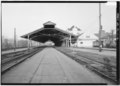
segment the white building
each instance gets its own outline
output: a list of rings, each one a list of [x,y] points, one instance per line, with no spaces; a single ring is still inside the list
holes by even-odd
[[[99,39],[98,38],[95,34],[93,34],[85,31],[84,33],[80,28],[79,28],[75,26],[72,26],[72,27],[68,29],[68,32],[75,34],[77,37],[78,35],[78,38],[75,44],[70,45],[72,46],[77,47],[93,47],[93,42]]]
[[[93,47],[93,42],[97,40],[98,40],[98,36],[97,38],[94,34],[86,32],[84,33],[78,37],[76,44],[77,47]]]

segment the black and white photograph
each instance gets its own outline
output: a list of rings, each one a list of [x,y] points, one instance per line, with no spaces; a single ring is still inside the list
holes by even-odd
[[[6,85],[18,85],[25,84],[29,85],[42,84],[95,84],[114,85],[118,84],[117,71],[117,40],[118,40],[117,33],[117,14],[116,16],[117,2],[115,1],[73,1],[61,1],[63,2],[57,1],[24,1],[7,1],[3,0],[1,3],[1,10],[2,14],[1,17],[2,21],[1,26],[1,68],[1,84]]]

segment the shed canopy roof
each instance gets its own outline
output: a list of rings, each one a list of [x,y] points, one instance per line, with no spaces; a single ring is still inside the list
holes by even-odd
[[[24,38],[28,39],[28,38],[32,40],[44,43],[45,42],[49,40],[53,41],[54,43],[59,45],[59,42],[61,44],[66,38],[69,39],[71,35],[72,40],[73,39],[76,39],[76,35],[73,34],[63,30],[56,27],[52,28],[47,28],[44,27],[40,28],[34,31],[29,33],[22,36],[20,37]],[[57,25],[54,23],[49,21],[43,24],[44,26],[47,25]]]

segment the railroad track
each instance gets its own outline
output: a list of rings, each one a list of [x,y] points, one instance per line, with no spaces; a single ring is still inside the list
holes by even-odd
[[[105,63],[92,59],[87,57],[88,56],[78,54],[78,52],[76,52],[72,53],[72,50],[65,49],[59,48],[55,48],[64,54],[71,58],[77,62],[83,65],[89,69],[93,71],[103,77],[110,80],[111,81],[116,84],[117,84],[116,75],[116,71],[116,67],[112,65],[108,65]],[[110,73],[102,70],[104,69],[100,70],[99,67],[103,68],[105,65],[110,66],[108,67],[112,68],[113,71],[111,71],[115,73],[115,74],[112,74],[112,76],[109,74],[106,73]]]
[[[14,53],[6,54],[5,54],[1,56],[2,58],[1,65],[2,63],[1,68],[2,66],[1,70],[1,73],[4,74],[4,73],[12,68],[25,60],[30,57],[34,55],[43,49],[44,48],[33,48],[35,49],[27,50],[19,51]]]

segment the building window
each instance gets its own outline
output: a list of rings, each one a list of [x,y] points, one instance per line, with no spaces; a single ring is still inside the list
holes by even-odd
[[[54,25],[45,25],[44,28],[54,28]]]
[[[83,44],[83,42],[80,42],[80,44]]]
[[[86,38],[90,38],[90,36],[86,36]]]

